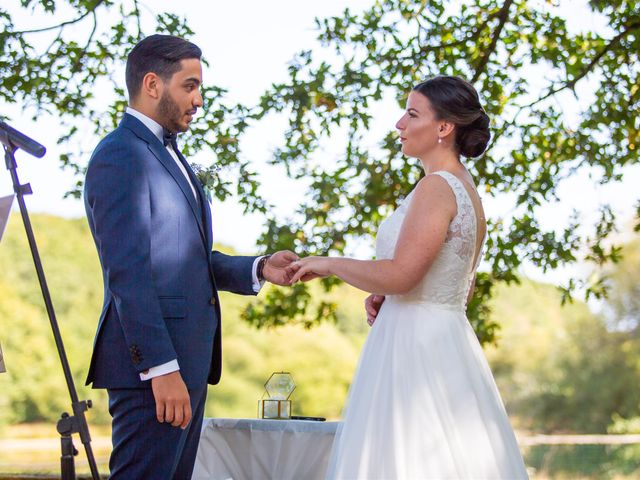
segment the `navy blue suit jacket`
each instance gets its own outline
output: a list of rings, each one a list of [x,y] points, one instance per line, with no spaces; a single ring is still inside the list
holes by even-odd
[[[177,358],[182,377],[188,388],[198,388],[207,383],[218,384],[221,372],[221,318],[217,289],[243,294],[255,294],[252,288],[252,268],[255,257],[228,256],[212,250],[211,212],[200,185],[189,168],[189,174],[200,198],[196,200],[186,178],[160,140],[141,121],[126,113],[118,128],[102,140],[96,148],[88,165],[85,187],[85,205],[90,228],[96,244],[103,272],[104,299],[87,380],[96,388],[149,388],[151,382],[141,382],[139,373]]]

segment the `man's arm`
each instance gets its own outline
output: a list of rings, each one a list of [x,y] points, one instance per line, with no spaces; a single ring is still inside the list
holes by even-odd
[[[151,238],[151,218],[148,180],[139,162],[134,161],[136,152],[131,149],[111,142],[97,151],[90,163],[86,178],[85,193],[93,231],[110,292],[114,298],[114,303],[127,345],[131,351],[138,353],[132,359],[136,371],[140,372],[178,358],[164,322],[152,273],[150,252]]]
[[[253,272],[254,262],[260,257],[252,256],[237,256],[227,255],[217,251],[213,251],[211,255],[211,261],[216,282],[217,289],[243,295],[254,295],[257,293],[253,287],[254,283]]]
[[[132,149],[116,144],[103,145],[90,162],[85,184],[85,194],[95,240],[127,345],[131,351],[136,353],[132,361],[139,374],[150,369],[176,360],[177,356],[164,322],[152,274],[150,255],[151,235],[150,227],[151,219],[148,181]],[[151,378],[158,421],[185,428],[192,417],[188,391],[178,370]]]
[[[255,295],[264,280],[275,284],[288,286],[294,272],[291,266],[292,263],[300,258],[291,251],[280,251],[268,256],[261,273],[257,271],[261,257],[249,256],[231,256],[213,250],[211,260],[218,289],[245,295]]]

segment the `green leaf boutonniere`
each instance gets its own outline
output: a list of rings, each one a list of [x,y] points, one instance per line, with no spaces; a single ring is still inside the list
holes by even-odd
[[[191,164],[191,167],[197,178],[201,184],[208,202],[211,203],[213,191],[219,182],[219,173],[221,169],[220,165],[216,164],[207,167],[203,167],[198,164]]]

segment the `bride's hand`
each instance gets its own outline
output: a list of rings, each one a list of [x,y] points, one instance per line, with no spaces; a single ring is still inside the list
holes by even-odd
[[[367,321],[370,326],[373,326],[383,302],[385,301],[385,296],[381,295],[371,294],[365,300],[365,308],[367,317]]]
[[[331,259],[327,257],[307,257],[294,262],[291,265],[295,272],[291,280],[291,285],[299,281],[308,281],[317,278],[323,278],[332,274],[330,267]]]

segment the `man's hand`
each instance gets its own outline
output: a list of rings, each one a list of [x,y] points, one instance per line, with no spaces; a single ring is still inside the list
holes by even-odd
[[[367,322],[371,327],[375,321],[382,304],[385,300],[385,296],[373,294],[368,296],[365,300],[365,308],[367,316]]]
[[[299,259],[299,258],[296,254],[290,251],[285,250],[274,253],[270,256],[266,262],[263,269],[262,274],[265,280],[271,283],[283,286],[289,286],[292,278],[295,272],[291,264]]]
[[[168,374],[152,378],[152,389],[156,404],[156,413],[158,422],[162,423],[164,422],[169,423],[173,426],[185,429],[191,420],[192,414],[189,393],[179,371],[175,371]]]

